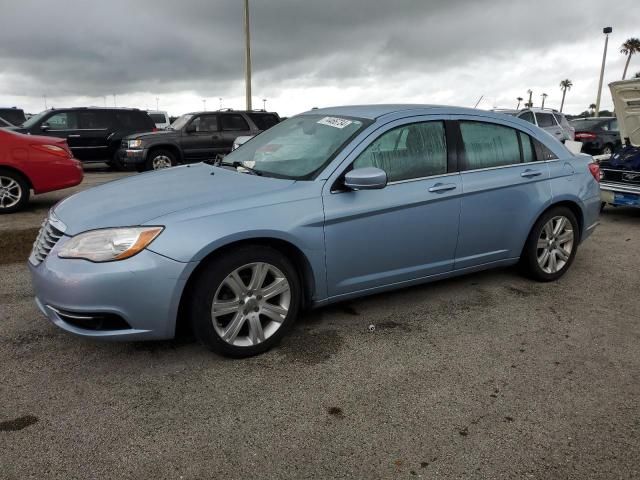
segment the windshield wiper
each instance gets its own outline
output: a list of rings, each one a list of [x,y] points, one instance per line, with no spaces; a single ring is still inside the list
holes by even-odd
[[[212,162],[207,162],[219,167],[222,166],[229,166],[236,169],[241,168],[245,170],[249,173],[253,175],[262,176],[263,174],[262,172],[253,168],[249,167],[238,161],[230,162],[224,161],[222,156],[218,155],[216,159]]]

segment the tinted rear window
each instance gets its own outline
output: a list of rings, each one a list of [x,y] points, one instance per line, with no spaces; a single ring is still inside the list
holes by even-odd
[[[260,130],[266,130],[279,123],[278,117],[276,115],[267,113],[249,113],[248,115],[255,124]]]
[[[227,113],[221,115],[221,120],[222,130],[229,131],[246,131],[250,130],[248,125],[244,118],[239,114],[225,114]]]
[[[150,113],[149,114],[149,115],[153,121],[157,124],[162,123],[167,123],[167,120],[164,114]]]
[[[0,116],[5,120],[14,125],[22,125],[26,120],[23,110],[19,109],[7,108],[9,109],[0,109]]]
[[[138,111],[117,111],[116,114],[117,121],[125,128],[135,130],[152,130],[156,125],[146,112]]]
[[[531,112],[525,112],[519,116],[519,118],[528,122],[535,124],[535,121]]]
[[[556,123],[552,114],[544,113],[536,113],[537,123],[538,121],[538,126],[542,128],[548,127],[552,127],[556,125]]]

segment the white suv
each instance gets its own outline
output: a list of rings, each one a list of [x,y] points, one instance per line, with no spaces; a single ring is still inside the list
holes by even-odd
[[[168,113],[165,111],[155,111],[147,110],[147,112],[159,130],[163,130],[169,127],[171,123]]]
[[[575,138],[575,129],[569,123],[565,116],[556,110],[551,109],[531,108],[520,110],[499,110],[500,113],[508,114],[529,122],[547,131],[560,141],[564,143],[564,141],[569,140],[573,141]]]

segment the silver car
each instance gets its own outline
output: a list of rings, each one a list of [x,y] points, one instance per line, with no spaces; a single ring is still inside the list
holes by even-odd
[[[569,140],[573,141],[575,138],[575,130],[570,124],[564,115],[556,110],[551,109],[531,108],[520,110],[495,110],[503,113],[508,114],[529,122],[545,130],[562,142]]]

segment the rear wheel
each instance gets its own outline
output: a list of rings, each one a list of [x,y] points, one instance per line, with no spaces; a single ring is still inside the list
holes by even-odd
[[[30,190],[29,186],[25,180],[21,175],[9,170],[0,169],[0,214],[11,213],[15,212],[23,208],[28,202],[30,194]]]
[[[167,150],[154,150],[149,152],[145,166],[146,166],[146,170],[158,170],[168,168],[176,165],[176,160],[175,155],[171,152]]]
[[[108,164],[113,170],[118,171],[123,171],[125,170],[125,166],[120,157],[118,153],[116,152],[112,157]]]
[[[526,274],[536,280],[546,282],[558,279],[569,269],[575,257],[579,241],[579,230],[577,221],[572,211],[566,207],[555,207],[544,213],[535,224],[526,242],[521,262]]]
[[[297,316],[301,302],[301,292],[299,276],[290,260],[276,249],[260,246],[246,246],[213,260],[200,275],[195,284],[192,298],[191,319],[196,338],[214,352],[231,357],[248,357],[264,352],[276,345],[291,327]]]

